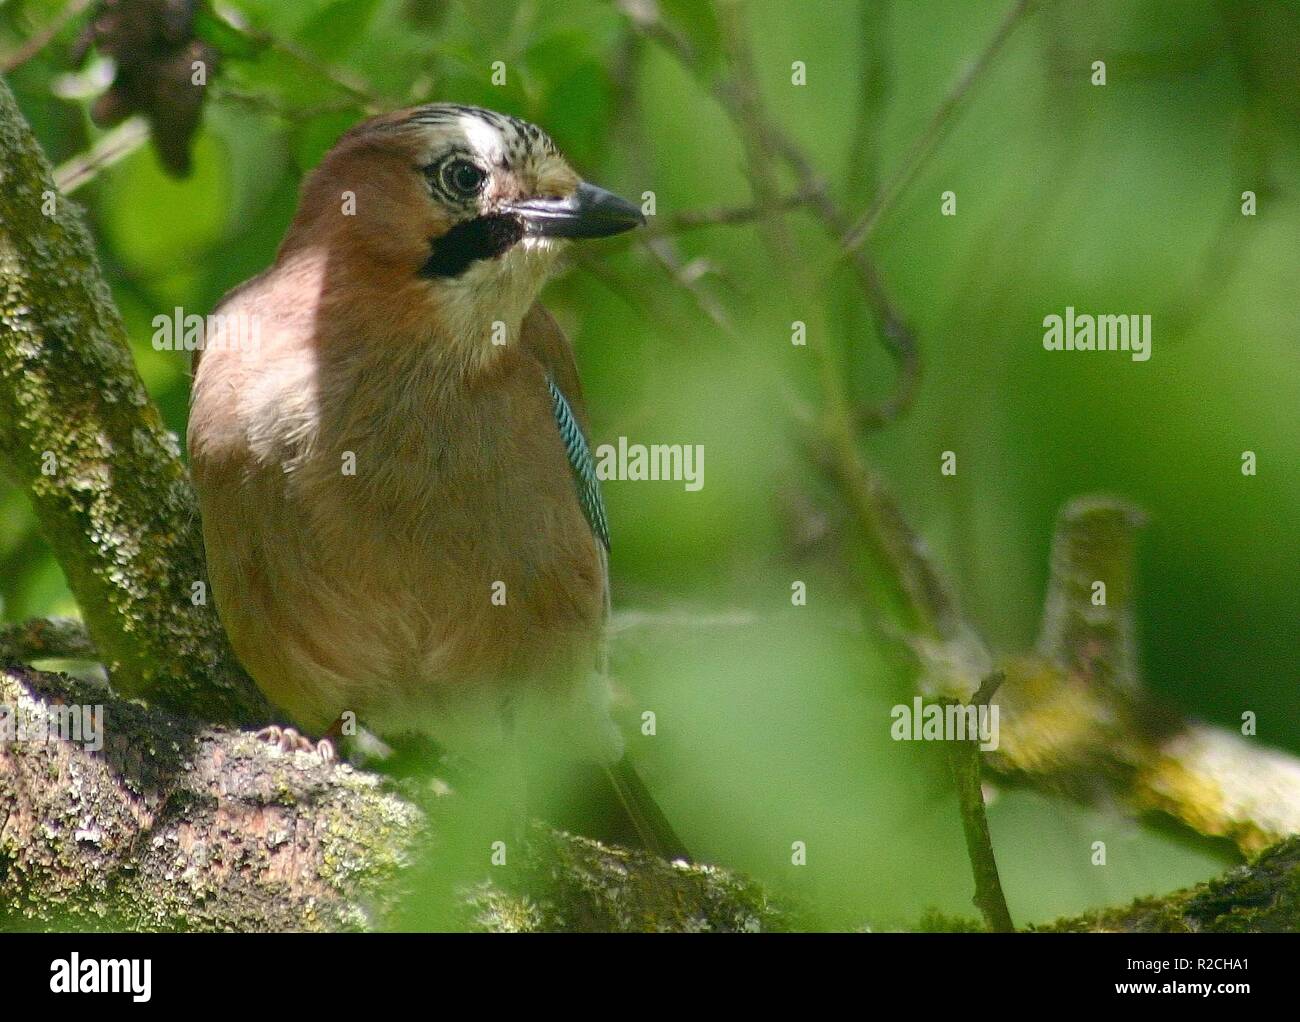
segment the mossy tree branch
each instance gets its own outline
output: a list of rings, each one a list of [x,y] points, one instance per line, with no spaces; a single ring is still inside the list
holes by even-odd
[[[4,82],[0,80],[0,469],[26,493],[81,609],[88,630],[117,686],[152,701],[214,720],[257,720],[266,715],[265,703],[231,656],[212,607],[191,602],[196,582],[206,586],[196,507],[174,436],[168,433],[134,366],[123,325],[99,270],[90,238],[77,208],[55,190],[49,165]]]
[[[250,736],[116,698],[95,685],[20,668],[0,669],[0,701],[26,720],[57,705],[104,705],[102,750],[65,740],[0,742],[0,928],[195,930],[370,930],[391,925],[410,892],[407,866],[431,836],[425,814],[377,778],[305,753],[285,753]],[[464,891],[460,914],[467,927],[497,931],[765,931],[795,928],[799,918],[752,881],[716,867],[670,863],[534,825],[513,884],[484,880]],[[1052,924],[1057,930],[1294,930],[1300,906],[1300,840],[1295,839],[1197,889]]]
[[[1067,503],[1058,517],[1042,626],[1036,650],[1004,661],[1006,678],[996,698],[1003,715],[1000,748],[989,756],[989,765],[1000,778],[1090,802],[1105,800],[1138,815],[1156,815],[1198,835],[1231,840],[1243,854],[1253,854],[1300,830],[1300,759],[1271,747],[1261,737],[1189,720],[1152,697],[1141,685],[1134,646],[1135,535],[1144,518],[1127,504],[1105,496],[1084,496]]]
[[[211,728],[191,718],[115,698],[102,687],[14,666],[0,671],[0,706],[11,707],[9,737],[27,727],[28,740],[6,740],[6,722],[0,725],[0,927],[129,930],[369,930],[394,925],[401,903],[412,895],[406,867],[432,840],[426,814],[374,775],[303,752],[285,753],[245,732]],[[715,867],[671,863],[535,825],[525,844],[524,864],[512,883],[493,883],[485,860],[483,883],[465,889],[461,914],[466,927],[496,930],[702,930],[755,931],[786,927],[788,919],[755,883]],[[59,706],[103,706],[102,749],[63,739],[32,740],[30,723]]]
[[[1191,933],[1300,932],[1300,838],[1292,837],[1264,851],[1247,864],[1235,868],[1210,881],[1164,897],[1138,899],[1126,907],[1103,910],[1036,929],[1060,932],[1184,932]]]

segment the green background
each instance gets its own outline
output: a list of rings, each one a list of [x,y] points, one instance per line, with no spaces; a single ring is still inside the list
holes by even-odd
[[[1026,19],[869,242],[893,296],[919,337],[925,371],[914,409],[863,443],[960,592],[966,612],[1001,653],[1025,649],[1036,633],[1053,515],[1071,495],[1104,490],[1133,500],[1151,515],[1139,547],[1140,654],[1147,684],[1184,712],[1234,728],[1246,709],[1259,715],[1259,740],[1300,752],[1297,416],[1300,375],[1300,4],[1106,0],[1047,4]],[[889,741],[889,707],[906,695],[866,630],[845,515],[802,462],[786,397],[816,395],[810,349],[790,345],[792,320],[820,323],[856,392],[883,397],[894,379],[861,298],[823,229],[799,211],[789,218],[817,293],[793,293],[751,225],[684,232],[673,244],[708,299],[703,303],[635,238],[594,243],[543,295],[575,343],[597,442],[703,443],[706,485],[695,494],[672,482],[607,482],[615,609],[650,612],[649,624],[626,623],[615,662],[630,747],[696,855],[747,870],[812,907],[821,925],[889,927],[912,924],[929,908],[972,916],[961,828],[936,749]],[[275,47],[230,48],[216,77],[188,180],[170,180],[145,146],[78,190],[143,374],[171,429],[185,434],[188,357],[149,346],[154,314],[210,311],[226,290],[268,265],[293,211],[300,177],[363,110],[332,78],[348,76],[391,107],[440,99],[483,104],[542,124],[584,176],[632,198],[653,190],[659,215],[751,202],[740,143],[727,117],[694,78],[651,43],[634,44],[614,5],[586,0],[477,3],[237,0],[248,23],[314,57],[315,68]],[[976,2],[764,2],[744,4],[764,97],[855,215],[900,165],[949,89],[993,34],[1008,4]],[[991,803],[992,830],[1013,915],[1024,923],[1169,890],[1219,873],[1225,860],[1110,813],[1004,791]],[[94,143],[85,83],[71,74],[72,26],[9,81],[56,166]],[[76,610],[21,493],[0,484],[0,610],[6,620]],[[1153,357],[1043,351],[1042,318],[1070,305],[1080,312],[1152,315]],[[709,4],[671,0],[663,12],[697,47],[709,75],[722,69],[718,22]],[[0,5],[0,56],[58,14],[60,1]],[[808,582],[808,606],[791,607],[791,581]],[[636,730],[642,709],[657,713],[655,738]],[[807,842],[808,865],[790,865],[791,841]],[[957,452],[957,476],[939,475],[942,451]],[[1107,841],[1109,866],[1089,864],[1095,840]],[[957,193],[957,216],[940,216],[940,193]],[[1240,215],[1244,190],[1258,193],[1258,216]],[[1242,451],[1257,452],[1258,476],[1242,476]],[[1107,61],[1107,85],[1088,82],[1096,59]],[[791,62],[806,62],[807,84],[791,84]],[[491,63],[505,61],[507,84],[491,85]]]

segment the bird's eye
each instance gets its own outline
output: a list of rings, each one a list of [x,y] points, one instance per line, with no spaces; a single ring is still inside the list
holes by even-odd
[[[449,191],[462,197],[470,197],[477,194],[482,188],[487,176],[479,166],[465,159],[454,159],[444,165],[441,172],[442,181]]]

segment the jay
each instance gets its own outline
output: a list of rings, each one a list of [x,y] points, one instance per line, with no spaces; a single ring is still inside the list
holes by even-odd
[[[380,737],[420,731],[471,759],[531,741],[603,767],[642,842],[662,855],[684,852],[622,754],[622,740],[609,715],[603,634],[609,610],[608,527],[587,438],[585,410],[572,349],[554,320],[535,300],[559,252],[570,240],[613,235],[645,222],[636,206],[580,179],[542,129],[518,119],[475,107],[437,104],[381,115],[346,132],[303,184],[299,208],[271,268],[229,292],[215,312],[194,370],[188,444],[215,604],[238,657],[267,697],[306,731],[320,735],[348,713]],[[256,343],[229,343],[237,329]]]

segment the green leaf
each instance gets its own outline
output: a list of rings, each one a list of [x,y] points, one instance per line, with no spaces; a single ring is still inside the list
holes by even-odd
[[[360,119],[360,111],[339,111],[316,116],[299,126],[295,134],[293,149],[296,162],[299,168],[306,171],[316,166],[325,153],[330,149],[343,133]]]
[[[555,84],[548,92],[540,119],[547,130],[571,159],[580,166],[588,166],[600,158],[609,129],[609,120],[612,107],[609,82],[603,67],[593,62],[576,65],[569,75]]]
[[[350,51],[363,37],[379,5],[379,0],[337,0],[310,20],[298,35],[298,42],[316,56],[326,61],[335,61]]]
[[[218,16],[205,5],[196,12],[194,19],[194,32],[196,37],[212,45],[224,58],[239,59],[252,59],[266,47],[266,41],[249,36]]]

